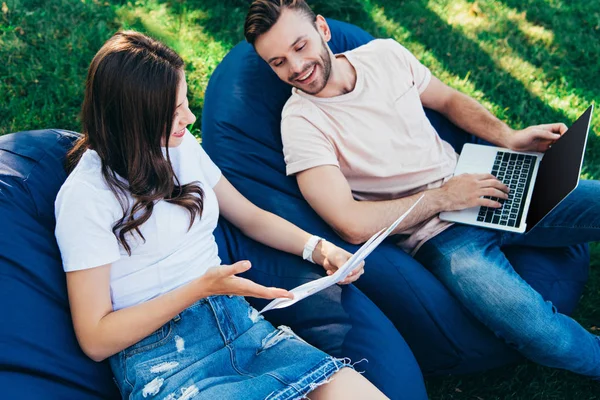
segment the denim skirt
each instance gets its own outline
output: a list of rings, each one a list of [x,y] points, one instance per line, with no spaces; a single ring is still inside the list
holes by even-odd
[[[202,299],[183,311],[172,320],[144,339],[110,358],[111,369],[124,399],[154,399],[182,400],[191,399],[292,399],[301,398],[319,385],[325,383],[341,368],[349,366],[347,361],[336,359],[306,343],[284,325],[276,329],[240,296],[216,296]]]

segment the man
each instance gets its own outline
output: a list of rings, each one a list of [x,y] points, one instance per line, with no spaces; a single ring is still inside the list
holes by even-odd
[[[330,31],[323,17],[315,15],[303,0],[255,0],[250,7],[245,26],[246,39],[281,79],[295,87],[283,110],[281,128],[288,175],[295,175],[303,195],[320,216],[347,241],[359,244],[393,221],[424,194],[423,200],[395,231],[401,238],[399,245],[429,269],[488,328],[533,361],[600,379],[600,340],[567,316],[561,314],[518,276],[501,250],[501,246],[520,245],[553,247],[600,240],[600,184],[595,181],[582,181],[577,189],[533,230],[525,235],[447,223],[438,218],[440,212],[483,206],[498,208],[502,204],[488,198],[507,199],[508,187],[489,174],[452,176],[456,163],[456,155],[451,146],[439,137],[425,115],[423,107],[437,110],[463,129],[499,146],[522,151],[544,151],[568,129],[561,123],[534,126],[518,131],[512,130],[473,99],[443,84],[406,49],[393,40],[377,40],[346,53],[334,55],[329,48]]]

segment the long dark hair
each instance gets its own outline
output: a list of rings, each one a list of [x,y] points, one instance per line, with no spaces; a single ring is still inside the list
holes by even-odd
[[[136,232],[144,240],[139,227],[149,219],[156,201],[162,200],[185,207],[190,213],[190,228],[203,209],[203,191],[197,182],[181,185],[172,168],[167,146],[165,159],[161,147],[161,142],[168,143],[177,102],[177,87],[182,77],[183,61],[178,54],[163,44],[145,35],[131,31],[123,31],[116,34],[107,41],[94,57],[88,71],[85,94],[81,115],[83,134],[67,156],[67,168],[70,173],[87,149],[95,150],[101,159],[102,165],[101,171],[109,187],[119,201],[123,210],[123,216],[113,227],[113,231],[130,256],[131,249],[126,239],[126,234]],[[135,203],[130,205],[126,195],[129,191]]]

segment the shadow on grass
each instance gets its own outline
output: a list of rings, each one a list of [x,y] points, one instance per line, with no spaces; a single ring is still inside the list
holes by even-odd
[[[204,94],[210,75],[227,51],[243,40],[243,26],[250,1],[238,0],[152,0],[142,4],[131,5],[121,5],[122,1],[113,1],[117,8],[118,20],[120,24],[151,35],[163,41],[180,53],[186,61],[191,110],[197,115],[197,121],[201,121],[203,108]],[[343,1],[339,0],[311,2],[316,12],[334,18],[355,23],[372,31],[376,31],[378,27],[366,12],[362,3],[358,0]],[[199,135],[199,128],[193,128],[192,132]],[[223,51],[216,50],[216,46]]]
[[[375,0],[371,2],[360,0],[344,1],[319,1],[310,2],[315,12],[328,17],[356,24],[376,36],[385,36],[385,29],[376,23],[366,10],[372,4],[382,7],[388,17],[409,30],[414,38],[434,53],[446,70],[458,76],[470,75],[470,81],[493,102],[505,110],[505,118],[523,126],[554,121],[572,123],[564,113],[556,111],[530,92],[524,85],[496,64],[492,58],[473,41],[451,27],[436,14],[427,8],[426,3],[422,1]],[[204,30],[216,39],[232,47],[243,39],[243,23],[250,2],[246,0],[188,0],[167,1],[174,8],[174,12],[181,12],[182,8],[204,10],[205,16],[200,22]],[[545,65],[562,66],[565,62],[560,55],[553,55],[541,46],[530,46],[525,37],[512,34],[508,39],[515,52],[533,65],[541,68]],[[589,103],[595,98],[593,85],[586,84],[584,76],[577,73],[577,65],[585,65],[585,59],[575,58],[564,67],[545,71],[550,78],[569,79],[578,95]],[[600,138],[591,134],[584,169],[588,177],[595,179],[600,177]],[[516,24],[508,22],[507,32],[518,32]],[[511,7],[515,7],[515,1],[505,0]],[[536,1],[534,6],[542,7],[545,3]],[[545,20],[551,21],[551,17],[546,15]]]
[[[500,0],[504,5],[524,14],[524,18],[530,23],[544,28],[553,34],[552,42],[549,47],[557,51],[551,54],[544,47],[531,44],[528,38],[521,34],[517,26],[509,21],[503,33],[508,36],[509,44],[518,44],[511,47],[525,59],[537,67],[541,68],[551,77],[561,77],[566,78],[578,92],[582,90],[586,100],[591,101],[600,90],[600,75],[593,73],[589,68],[596,66],[600,57],[600,12],[598,6],[593,2],[575,0],[559,7],[549,1],[537,0],[530,0],[526,2],[514,0]],[[478,3],[474,0],[466,0],[471,3]]]
[[[469,76],[469,80],[493,102],[503,109],[506,117],[512,121],[525,125],[530,125],[549,122],[565,122],[568,126],[571,122],[564,113],[556,111],[530,92],[523,84],[497,65],[491,57],[479,47],[477,43],[466,37],[460,32],[449,25],[427,7],[424,1],[416,1],[376,0],[372,3],[384,9],[387,17],[410,31],[413,38],[428,48],[435,56],[446,70],[458,76]],[[584,171],[590,178],[597,179],[600,175],[600,160],[597,155],[600,151],[600,138],[592,134],[589,141]]]
[[[73,2],[67,7],[64,0],[49,0],[45,1],[30,1],[25,5],[12,1],[6,1],[6,12],[0,14],[0,77],[0,135],[21,130],[52,128],[79,130],[80,126],[77,116],[83,99],[84,83],[88,65],[96,51],[118,27],[113,23],[114,13],[111,7],[97,2]]]
[[[565,82],[571,93],[576,94],[585,104],[580,105],[581,113],[590,104],[600,99],[600,76],[597,72],[600,58],[600,12],[597,6],[591,2],[575,1],[564,7],[556,7],[544,1],[532,0],[525,3],[513,0],[502,0],[505,5],[525,14],[527,21],[543,27],[554,34],[551,46],[552,53],[542,46],[532,46],[526,36],[519,32],[517,24],[508,20],[505,31],[508,45],[522,58],[543,71],[549,80]],[[592,179],[600,179],[600,139],[594,134],[599,132],[598,122],[600,110],[596,110],[593,122],[594,130],[590,134],[584,172]],[[500,34],[494,34],[496,38],[501,39]]]
[[[197,9],[202,10],[206,13],[202,23],[203,29],[217,40],[227,44],[232,47],[244,39],[243,32],[243,25],[251,1],[244,0],[164,0],[173,8],[174,12],[179,13],[184,9]],[[318,0],[309,2],[315,13],[331,18],[355,24],[378,37],[383,31],[372,19],[365,10],[364,2],[359,0]]]
[[[570,5],[568,11],[561,12],[560,9],[553,10],[551,15],[548,5],[544,2],[531,0],[525,8],[522,3],[511,0],[502,0],[506,5],[525,13],[528,22],[543,26],[554,34],[552,46],[558,50],[555,54],[551,54],[544,48],[540,46],[527,46],[528,40],[523,37],[524,46],[513,47],[527,50],[521,55],[539,68],[544,68],[548,75],[560,74],[575,88],[582,93],[586,101],[590,101],[600,93],[600,77],[592,67],[597,66],[600,58],[600,14],[598,6],[590,2],[584,3],[579,1],[573,2],[581,5]],[[556,71],[547,66],[554,66],[558,67]],[[515,25],[508,29],[516,29]]]

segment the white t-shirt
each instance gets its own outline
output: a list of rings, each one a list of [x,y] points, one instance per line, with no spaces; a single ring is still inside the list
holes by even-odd
[[[190,213],[184,208],[162,200],[157,202],[150,218],[140,228],[145,240],[130,231],[126,236],[131,249],[130,257],[111,230],[123,214],[122,208],[101,174],[101,160],[95,151],[87,150],[61,188],[55,202],[56,227],[55,233],[66,272],[92,268],[112,263],[110,278],[111,299],[114,311],[144,302],[179,287],[202,275],[211,267],[220,265],[217,246],[213,234],[219,215],[219,206],[213,189],[222,174],[190,132],[187,131],[180,146],[168,149],[174,171],[181,184],[199,181],[204,193],[203,216],[197,217],[189,231]],[[133,206],[133,198],[128,195],[129,206]]]
[[[431,81],[431,72],[404,47],[392,39],[378,39],[343,54],[356,71],[356,83],[352,92],[329,98],[319,98],[294,89],[282,112],[281,130],[287,175],[293,175],[311,168],[324,165],[337,166],[346,178],[356,199],[377,201],[401,198],[425,190],[439,187],[452,176],[456,165],[456,154],[451,145],[441,139],[425,114],[420,97]],[[399,245],[406,251],[414,254],[422,243],[451,225],[435,216],[404,231]]]

